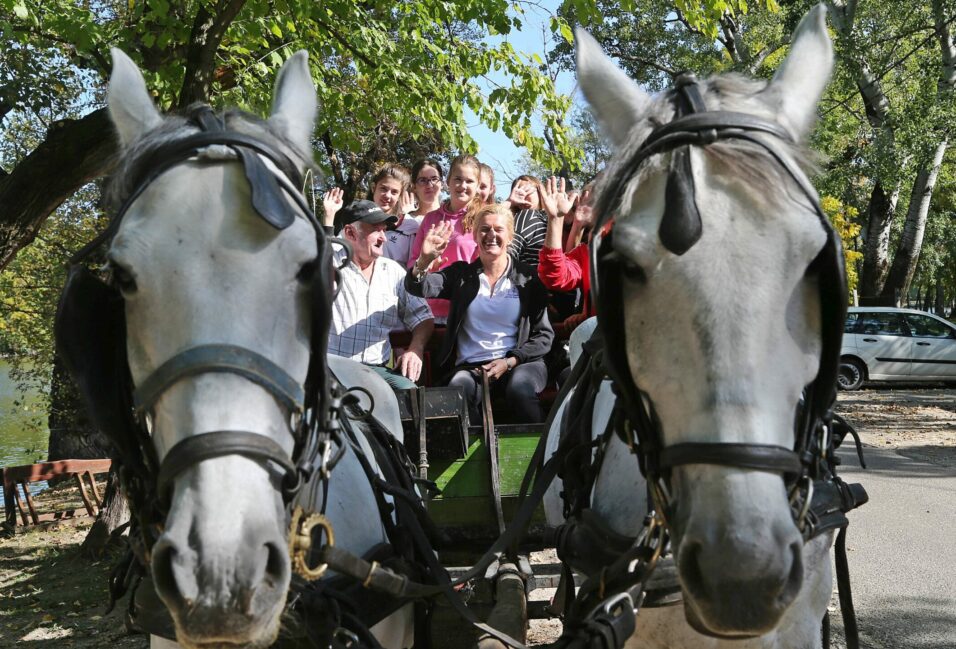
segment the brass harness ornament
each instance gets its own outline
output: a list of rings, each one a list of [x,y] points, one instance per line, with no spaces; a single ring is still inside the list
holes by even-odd
[[[328,569],[328,563],[321,563],[313,568],[308,565],[308,556],[313,544],[312,532],[315,527],[321,527],[326,537],[325,547],[334,547],[334,531],[330,520],[322,514],[314,513],[307,514],[299,505],[293,509],[289,535],[289,552],[294,572],[306,580],[313,581],[319,579]]]

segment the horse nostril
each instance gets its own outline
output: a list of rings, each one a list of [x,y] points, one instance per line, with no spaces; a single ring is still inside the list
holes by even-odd
[[[802,564],[803,548],[802,541],[794,541],[789,547],[792,558],[789,574],[784,584],[780,594],[781,598],[785,601],[792,601],[798,594],[803,584],[803,580],[804,572]]]
[[[702,543],[691,541],[685,539],[680,546],[678,564],[678,572],[682,585],[689,593],[697,595],[701,594],[704,588],[703,574],[700,565],[700,556],[702,549]]]
[[[267,554],[264,580],[265,584],[271,587],[284,589],[290,578],[291,565],[287,550],[283,545],[269,541],[265,546]]]
[[[158,595],[171,610],[180,610],[190,607],[197,595],[198,588],[191,570],[184,569],[182,557],[176,548],[174,543],[166,539],[161,538],[154,547],[152,553],[151,568],[154,587]]]

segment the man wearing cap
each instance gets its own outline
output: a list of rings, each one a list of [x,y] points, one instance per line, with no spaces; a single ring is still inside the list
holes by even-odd
[[[333,316],[328,349],[329,353],[353,359],[367,365],[379,373],[395,389],[412,389],[421,374],[423,350],[434,328],[433,316],[425,300],[408,294],[404,287],[405,269],[398,263],[382,256],[386,240],[386,228],[398,219],[388,214],[372,201],[357,200],[341,211],[342,236],[352,247],[352,260],[340,272],[340,287],[333,305]],[[404,329],[412,331],[412,340],[407,350],[397,358],[394,370],[386,367],[392,352],[389,340],[389,331]],[[344,249],[337,249],[334,254],[336,264],[340,266],[347,253]]]

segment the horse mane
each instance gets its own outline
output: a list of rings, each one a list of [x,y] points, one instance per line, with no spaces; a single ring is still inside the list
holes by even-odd
[[[777,187],[795,197],[803,195],[793,190],[795,184],[765,148],[744,140],[732,138],[715,142],[702,148],[703,153],[723,168],[721,174],[754,187]],[[775,123],[776,114],[758,95],[768,87],[767,80],[754,80],[736,73],[727,73],[699,81],[698,87],[708,110],[746,113]],[[670,122],[675,117],[671,91],[656,94],[650,107],[633,127],[627,143],[618,149],[599,181],[598,193],[612,189],[606,186],[617,174],[618,169],[632,159],[653,130]],[[621,205],[630,203],[637,188],[649,175],[662,170],[670,156],[656,155],[647,160],[630,180],[621,195]],[[819,155],[801,144],[780,140],[780,148],[808,175],[814,174],[819,166]],[[779,192],[759,192],[754,195],[760,201],[775,201]]]
[[[159,125],[120,151],[114,170],[105,187],[105,197],[107,206],[114,211],[120,207],[135,189],[134,183],[140,178],[150,160],[150,154],[162,146],[200,132],[198,127],[190,123],[187,116],[199,108],[202,104],[192,104],[181,114],[167,114]],[[228,130],[255,137],[273,143],[302,169],[316,170],[310,150],[304,150],[286,137],[267,120],[237,109],[229,109],[220,113]]]

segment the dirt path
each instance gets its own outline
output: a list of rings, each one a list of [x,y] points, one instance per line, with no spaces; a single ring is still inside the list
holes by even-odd
[[[956,389],[905,389],[880,387],[856,392],[840,392],[836,411],[843,415],[858,431],[864,444],[885,448],[892,448],[902,455],[942,466],[956,467]]]
[[[93,561],[82,556],[79,548],[90,523],[82,522],[0,537],[0,647],[23,646],[87,649],[107,647],[143,649],[149,645],[146,637],[126,634],[122,616],[125,600],[109,615],[105,614],[107,577],[116,557]],[[857,428],[865,445],[890,448],[905,456],[948,467],[956,467],[956,389],[877,389],[840,394],[837,410]],[[556,621],[534,622],[529,641],[540,643],[555,639],[560,633],[560,623]],[[551,553],[538,559],[550,563],[556,559]],[[534,598],[548,597],[549,592],[537,591]]]
[[[89,527],[90,519],[78,524],[63,524],[45,529],[30,531],[0,540],[0,647],[11,647],[15,645],[64,648],[144,648],[148,646],[147,637],[127,635],[123,622],[124,602],[119,603],[111,614],[105,613],[108,600],[107,578],[116,557],[106,557],[96,562],[82,556],[79,549]]]

